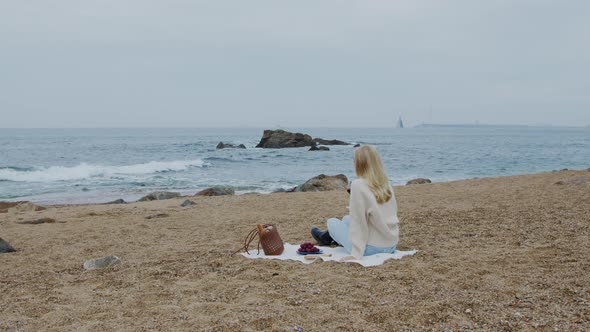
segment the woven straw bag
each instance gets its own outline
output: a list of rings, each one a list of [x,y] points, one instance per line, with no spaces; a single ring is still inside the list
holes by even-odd
[[[277,226],[273,224],[258,224],[256,228],[249,232],[244,241],[243,247],[236,251],[234,254],[243,250],[249,254],[248,248],[250,244],[258,234],[259,239],[257,248],[259,254],[261,245],[265,255],[279,255],[283,253],[284,249],[284,245],[282,240],[278,232]]]

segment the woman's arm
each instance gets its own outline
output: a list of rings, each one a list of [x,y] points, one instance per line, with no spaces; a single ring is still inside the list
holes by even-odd
[[[351,188],[351,193],[349,207],[350,205],[350,237],[352,245],[351,255],[358,259],[364,256],[365,251],[368,238],[367,211],[367,204],[362,185],[359,181],[353,181]]]

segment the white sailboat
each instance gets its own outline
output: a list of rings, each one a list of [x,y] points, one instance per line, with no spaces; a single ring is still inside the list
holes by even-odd
[[[403,129],[404,127],[403,122],[401,117],[400,115],[397,123],[397,127],[395,128]]]

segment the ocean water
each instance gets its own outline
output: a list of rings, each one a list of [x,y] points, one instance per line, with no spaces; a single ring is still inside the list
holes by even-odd
[[[152,191],[159,190],[179,191],[184,194],[192,194],[207,187],[218,185],[232,185],[238,193],[249,192],[267,193],[282,188],[294,187],[319,174],[344,174],[353,179],[353,146],[330,146],[331,151],[309,152],[307,148],[277,149],[255,149],[262,135],[263,128],[103,128],[99,129],[0,129],[0,200],[29,200],[42,203],[86,203],[105,202],[120,198],[134,200]],[[287,130],[306,133],[314,137],[375,145],[382,157],[392,184],[402,184],[415,177],[426,177],[436,182],[471,178],[532,173],[562,169],[585,169],[590,167],[590,128],[574,128],[491,126],[450,126],[446,127],[421,127],[405,129],[373,128],[283,128]],[[221,142],[247,145],[247,149],[214,149]]]

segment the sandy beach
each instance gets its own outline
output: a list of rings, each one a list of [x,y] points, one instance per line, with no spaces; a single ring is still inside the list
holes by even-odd
[[[483,330],[513,330],[532,329],[587,330],[590,323],[590,171],[562,171],[539,174],[396,187],[400,221],[400,250],[419,250],[416,256],[386,262],[381,266],[366,268],[350,263],[318,262],[308,265],[287,261],[249,260],[231,253],[240,247],[245,235],[259,223],[276,223],[284,241],[295,244],[310,241],[309,228],[324,225],[328,217],[341,217],[347,213],[348,193],[341,192],[253,194],[225,197],[189,197],[195,204],[189,208],[179,206],[186,198],[116,205],[51,206],[42,211],[0,213],[0,236],[19,251],[0,255],[0,330],[17,331],[53,330],[58,331],[156,330],[187,331],[294,331],[299,327],[306,331]],[[82,265],[87,260],[109,255],[119,256],[122,263],[104,270],[85,271]],[[34,225],[16,223],[46,217],[58,222]],[[158,214],[168,215],[145,219]]]

